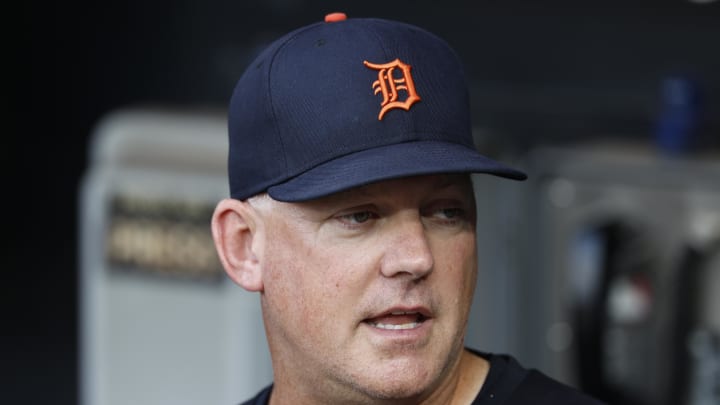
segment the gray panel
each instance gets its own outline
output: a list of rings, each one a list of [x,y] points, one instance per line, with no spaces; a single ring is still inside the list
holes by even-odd
[[[225,122],[224,115],[193,112],[136,110],[113,113],[100,123],[94,136],[92,166],[83,181],[81,199],[81,278],[80,282],[81,332],[81,400],[86,405],[236,403],[250,396],[273,379],[257,295],[248,293],[229,281],[221,269],[210,235],[210,217],[216,201],[227,196]]]

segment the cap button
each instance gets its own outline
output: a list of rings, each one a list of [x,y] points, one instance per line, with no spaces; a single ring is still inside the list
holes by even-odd
[[[337,22],[341,21],[345,21],[347,18],[346,14],[341,12],[333,12],[335,13],[330,13],[326,15],[324,21],[327,23]]]

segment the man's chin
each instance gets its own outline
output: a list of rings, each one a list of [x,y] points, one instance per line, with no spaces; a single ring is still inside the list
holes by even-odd
[[[372,375],[368,375],[355,381],[357,389],[368,397],[377,400],[386,400],[419,399],[435,388],[441,379],[440,375],[441,371],[427,366],[427,364],[418,363],[416,364],[406,364],[402,367],[381,367],[371,370]]]
[[[424,384],[416,380],[412,381],[408,380],[404,381],[387,381],[360,388],[367,397],[377,400],[399,401],[406,400],[421,399],[429,390],[427,386],[428,384]]]

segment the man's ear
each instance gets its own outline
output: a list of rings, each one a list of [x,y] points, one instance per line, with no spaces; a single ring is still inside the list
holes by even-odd
[[[257,213],[249,203],[232,199],[224,199],[219,202],[214,212],[211,224],[214,243],[221,262],[228,276],[236,283],[247,290],[255,292],[263,290],[261,265],[258,259],[258,253],[253,250],[263,243],[253,243],[255,238],[262,238],[262,227],[261,220]]]

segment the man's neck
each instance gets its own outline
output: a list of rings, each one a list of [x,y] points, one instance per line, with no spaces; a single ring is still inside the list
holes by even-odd
[[[459,377],[452,400],[449,405],[467,405],[472,403],[479,393],[488,375],[490,366],[489,362],[485,359],[465,350],[462,354],[460,362],[460,372]]]

